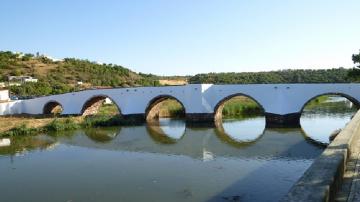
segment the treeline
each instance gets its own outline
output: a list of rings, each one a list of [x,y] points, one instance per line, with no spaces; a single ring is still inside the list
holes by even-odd
[[[284,70],[264,72],[249,72],[237,73],[233,72],[229,73],[218,73],[198,74],[194,76],[189,79],[189,83],[202,83],[225,84],[250,84],[283,83],[336,83],[357,82],[357,69],[336,68],[336,69],[305,70]]]

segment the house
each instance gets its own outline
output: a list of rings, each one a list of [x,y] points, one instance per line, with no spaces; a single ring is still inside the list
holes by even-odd
[[[10,100],[9,95],[9,90],[0,90],[0,102],[8,102]]]
[[[10,84],[10,82],[15,83],[19,83],[23,84],[29,82],[38,82],[38,79],[34,78],[30,76],[8,76],[8,80]]]

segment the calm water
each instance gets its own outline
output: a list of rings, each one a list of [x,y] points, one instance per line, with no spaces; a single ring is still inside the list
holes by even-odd
[[[317,143],[327,143],[329,134],[336,129],[342,127],[349,121],[355,110],[349,106],[340,111],[333,110],[329,107],[322,110],[308,108],[301,120],[302,128],[286,129],[265,129],[265,121],[263,116],[244,120],[225,120],[221,128],[188,128],[182,120],[161,119],[159,125],[128,127],[118,127],[75,131],[62,134],[12,138],[10,146],[0,146],[0,201],[143,201],[276,201],[285,194],[325,148]],[[341,100],[334,103],[344,105],[345,102]]]

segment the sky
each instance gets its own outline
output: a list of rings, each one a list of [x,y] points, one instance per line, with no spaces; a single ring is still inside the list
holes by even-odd
[[[300,68],[307,69],[353,67],[351,55],[360,51],[360,0],[354,0],[248,0],[104,0],[26,0],[0,0],[0,50],[8,50],[16,52],[33,53],[37,52],[56,58],[74,57],[104,63],[118,64],[137,72],[150,73],[161,75],[193,75],[198,73],[219,72],[250,72]]]

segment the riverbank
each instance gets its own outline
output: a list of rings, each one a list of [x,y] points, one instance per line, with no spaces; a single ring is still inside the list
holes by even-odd
[[[80,117],[49,117],[39,116],[35,117],[25,116],[14,116],[10,117],[0,117],[0,137],[6,137],[24,135],[31,135],[35,134],[48,132],[53,131],[60,131],[80,128],[83,122],[84,122],[84,118],[79,116]]]

